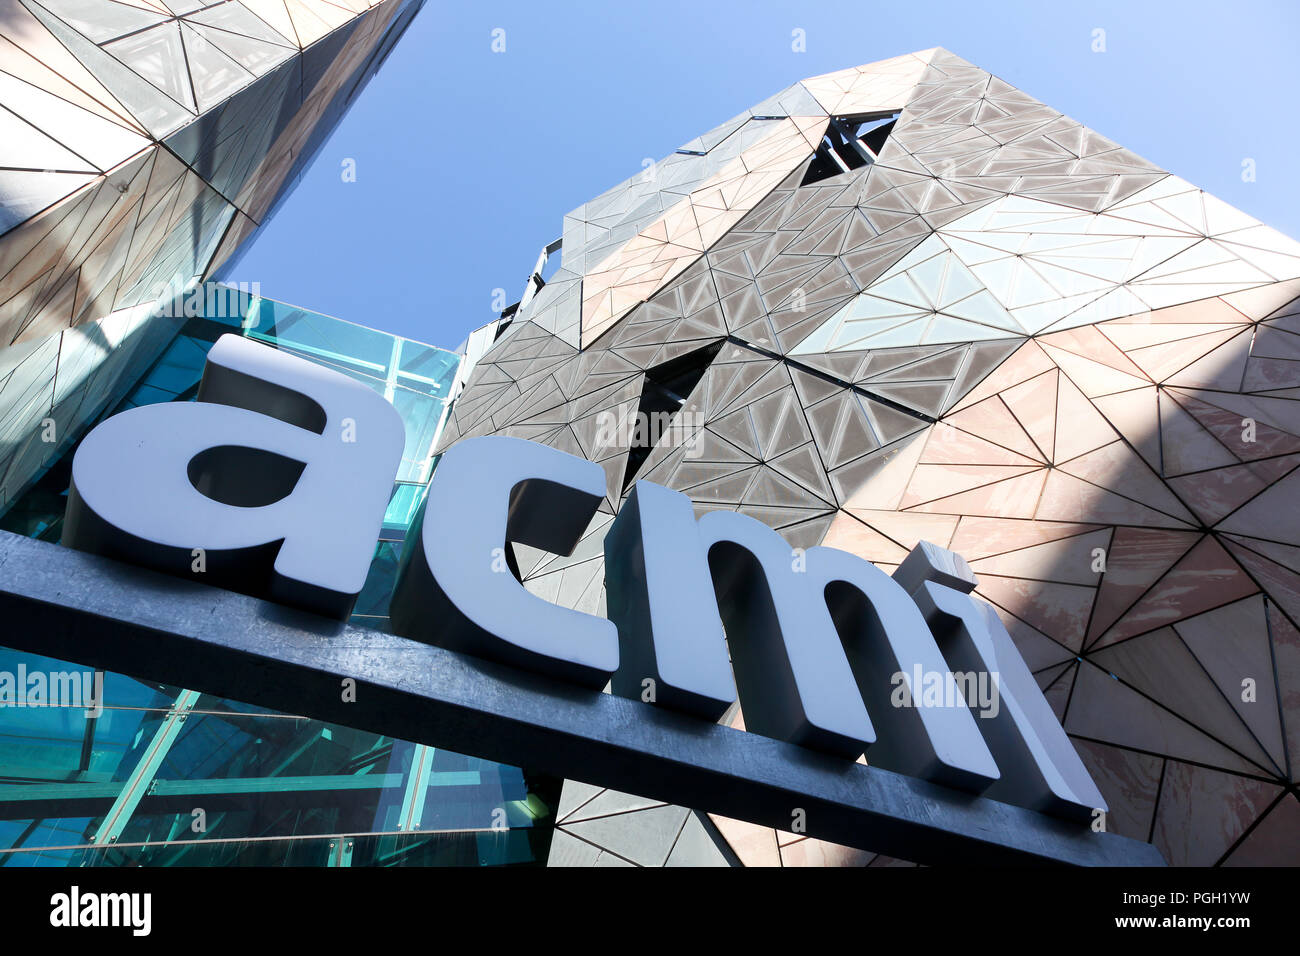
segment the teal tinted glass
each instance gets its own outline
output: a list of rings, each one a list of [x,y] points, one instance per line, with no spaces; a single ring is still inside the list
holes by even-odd
[[[562,781],[473,757],[274,711],[233,700],[104,673],[100,713],[71,705],[0,708],[0,865],[81,866],[192,865],[287,865],[338,866],[539,864],[545,860]],[[351,619],[361,625],[383,630],[405,536],[418,510],[436,460],[430,456],[460,359],[453,353],[227,288],[209,286],[202,298],[202,313],[172,321],[175,330],[140,373],[122,382],[103,417],[140,404],[195,400],[207,351],[222,333],[243,334],[349,375],[390,399],[406,424],[407,444],[369,573]],[[60,539],[75,440],[0,515],[0,528],[54,542]],[[5,673],[87,673],[81,666],[0,648],[0,693]]]

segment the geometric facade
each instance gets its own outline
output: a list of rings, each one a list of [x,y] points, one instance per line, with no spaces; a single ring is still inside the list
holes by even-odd
[[[633,480],[644,478],[688,494],[698,511],[735,510],[768,523],[796,547],[831,544],[892,570],[921,539],[965,555],[1108,802],[1107,829],[1155,844],[1173,865],[1295,863],[1300,849],[1300,473],[1300,245],[952,54],[934,49],[797,83],[564,217],[560,268],[543,284],[538,276],[469,376],[442,434],[441,449],[469,436],[500,433],[539,441],[601,464],[608,494],[579,548],[566,558],[514,546],[521,579],[546,599],[596,613],[604,611],[602,540]],[[551,864],[883,864],[897,861],[567,781]],[[669,408],[676,428],[666,437],[636,438],[637,414]]]
[[[212,5],[185,2],[168,6],[158,0],[3,0],[0,29],[0,189],[4,193],[0,346],[40,337],[143,301],[156,284],[210,275],[264,218],[301,155],[328,132],[352,87],[382,43],[395,41],[394,21],[415,11],[409,3],[313,0],[234,0]]]
[[[20,493],[42,463],[22,457],[20,443],[47,416],[66,431],[96,416],[105,391],[84,376],[160,344],[144,328],[156,303],[219,275],[291,187],[420,7],[422,0],[229,0],[213,4],[151,0],[0,0],[0,409],[0,507]]]
[[[768,98],[567,215],[517,306],[468,339],[462,357],[244,293],[237,309],[166,314],[189,291],[207,292],[283,197],[419,8],[422,0],[0,0],[0,528],[50,540],[59,538],[75,445],[93,423],[134,405],[194,399],[207,348],[228,330],[343,371],[391,400],[405,420],[408,446],[354,620],[384,630],[398,562],[437,454],[466,437],[498,433],[541,442],[600,464],[606,498],[570,556],[510,544],[511,570],[538,596],[591,613],[605,613],[603,538],[638,478],[686,493],[699,513],[731,509],[769,524],[795,549],[824,544],[854,552],[890,572],[923,539],[965,556],[1107,801],[1106,829],[1155,844],[1174,865],[1283,864],[1300,856],[1300,318],[1300,245],[940,48],[804,80]],[[0,711],[0,862],[66,865],[213,864],[893,865],[902,861],[651,800],[187,690],[110,673],[103,716],[50,708]],[[195,805],[212,813],[208,831],[190,827]],[[28,659],[0,646],[0,671]],[[744,729],[738,705],[722,720]]]

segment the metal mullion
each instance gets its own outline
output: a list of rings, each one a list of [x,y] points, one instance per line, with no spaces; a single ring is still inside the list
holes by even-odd
[[[91,842],[95,846],[104,846],[115,842],[125,828],[131,816],[152,783],[166,756],[181,730],[190,710],[197,704],[201,692],[193,690],[183,690],[178,697],[148,746],[144,755],[133,770],[100,826]]]
[[[397,829],[404,832],[416,829],[422,817],[428,789],[428,782],[436,748],[423,744],[416,744],[404,793]]]

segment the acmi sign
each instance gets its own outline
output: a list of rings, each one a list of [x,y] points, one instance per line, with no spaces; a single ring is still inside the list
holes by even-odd
[[[690,748],[723,732],[730,748],[757,746],[753,734],[783,742],[780,786],[754,785],[755,821],[770,822],[774,794],[799,807],[802,773],[828,789],[827,808],[855,808],[862,820],[916,815],[918,832],[989,828],[976,817],[1024,808],[1016,826],[1047,829],[1032,836],[1037,860],[1054,857],[1044,840],[1103,840],[1105,802],[992,607],[972,597],[975,578],[959,555],[922,543],[891,576],[853,554],[821,546],[798,552],[766,524],[734,512],[714,511],[697,519],[687,496],[642,480],[635,485],[604,539],[608,620],[560,606],[529,592],[502,558],[509,541],[560,554],[571,554],[604,499],[606,477],[599,465],[520,438],[480,437],[460,441],[442,456],[404,554],[391,602],[391,627],[399,637],[449,650],[448,661],[489,661],[494,682],[523,670],[542,675],[556,714],[594,706],[617,726],[563,729],[511,709],[494,688],[491,705],[504,726],[546,723],[534,748],[542,768],[573,775],[577,767],[611,786],[634,780],[677,802],[708,799],[721,767],[691,768]],[[345,375],[229,334],[211,348],[197,402],[140,406],[106,420],[85,437],[75,457],[64,542],[72,547],[336,618],[346,618],[363,585],[404,445],[403,422],[388,401]],[[903,808],[868,808],[840,786],[888,781]],[[640,774],[626,760],[663,747],[655,767],[681,765],[681,788],[666,773]],[[963,699],[957,673],[996,688],[994,707]],[[712,726],[739,699],[749,735]],[[853,818],[828,811],[824,834],[844,839]],[[746,800],[728,793],[717,805],[734,813]],[[304,700],[285,688],[283,709],[303,708]],[[737,788],[762,773],[730,770]],[[259,661],[290,655],[272,647]],[[938,675],[941,694],[921,685]],[[675,740],[650,739],[668,727]],[[373,653],[362,668],[384,665]],[[592,741],[586,757],[576,736]]]

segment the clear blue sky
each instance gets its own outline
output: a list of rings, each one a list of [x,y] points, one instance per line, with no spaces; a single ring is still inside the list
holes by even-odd
[[[800,78],[935,46],[951,51],[1289,235],[1300,238],[1299,5],[1292,0],[1269,2],[924,2],[920,0],[782,3],[744,0],[629,2],[428,2],[282,209],[255,241],[229,279],[260,282],[264,295],[440,346],[455,347],[469,330],[490,320],[494,288],[517,300],[541,246],[560,235],[563,214],[642,169],[643,158],[658,158]],[[505,29],[506,52],[491,52],[493,29]],[[1242,159],[1256,160],[1256,182],[1242,181]],[[357,182],[342,181],[343,160],[356,160]],[[791,51],[795,28],[806,31],[806,53]],[[1091,51],[1096,28],[1105,29],[1105,53]]]

